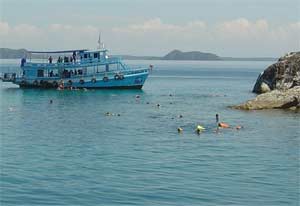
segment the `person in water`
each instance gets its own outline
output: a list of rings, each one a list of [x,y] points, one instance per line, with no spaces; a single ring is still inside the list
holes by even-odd
[[[217,125],[216,132],[219,133],[219,116],[220,115],[216,114],[216,123]]]

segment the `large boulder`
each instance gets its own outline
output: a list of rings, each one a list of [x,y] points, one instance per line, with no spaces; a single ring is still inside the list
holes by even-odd
[[[268,92],[271,90],[277,89],[282,90],[286,90],[292,88],[296,86],[300,86],[300,52],[292,52],[280,58],[279,58],[278,62],[275,63],[271,65],[260,74],[257,80],[253,89],[253,92],[258,93],[258,94]]]
[[[292,88],[287,90],[274,90],[270,92],[258,95],[255,99],[246,101],[245,103],[239,105],[233,106],[232,107],[232,108],[245,110],[251,110],[272,109],[299,109],[300,107],[300,86],[296,86]]]
[[[231,107],[233,108],[247,110],[274,109],[300,109],[300,52],[294,52],[286,55],[280,58],[277,63],[270,66],[260,74],[252,91],[259,94],[255,99],[246,101],[247,102]]]

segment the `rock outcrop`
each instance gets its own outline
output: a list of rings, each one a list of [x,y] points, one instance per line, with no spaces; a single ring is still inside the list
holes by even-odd
[[[284,90],[286,90],[292,88],[296,86],[300,86],[300,52],[292,52],[282,57],[275,63],[270,66],[260,74],[253,89],[253,92],[258,93],[258,94],[268,92],[275,89]]]
[[[297,86],[287,90],[274,90],[270,92],[258,95],[255,99],[251,100],[239,105],[233,106],[233,108],[238,109],[247,110],[251,110],[272,109],[291,109],[289,108],[295,109],[300,108],[300,86]]]
[[[249,100],[242,104],[231,107],[237,109],[249,110],[272,109],[300,109],[300,52],[294,52],[286,55],[280,58],[278,62],[270,66],[263,72],[259,76],[252,91],[259,94],[254,100]]]

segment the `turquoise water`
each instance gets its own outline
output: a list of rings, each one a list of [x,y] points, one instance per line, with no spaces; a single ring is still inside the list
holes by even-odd
[[[1,159],[0,200],[2,205],[273,205],[299,205],[299,135],[299,113],[287,111],[257,111],[247,112],[230,109],[226,106],[242,102],[253,97],[251,90],[258,75],[270,62],[223,62],[127,61],[129,65],[138,66],[154,64],[155,68],[142,90],[111,90],[67,91],[20,89],[9,83],[0,83],[1,113]],[[233,126],[242,124],[243,130],[225,129],[215,134],[215,113],[220,115],[221,120]],[[206,126],[206,131],[199,135],[193,133],[197,123]],[[12,61],[2,61],[2,71],[11,65]],[[176,132],[179,126],[185,129],[181,135]],[[115,113],[111,116],[105,116],[106,112]],[[140,95],[139,100],[134,97]]]

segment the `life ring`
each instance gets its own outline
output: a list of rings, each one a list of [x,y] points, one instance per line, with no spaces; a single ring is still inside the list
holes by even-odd
[[[91,81],[92,83],[96,83],[96,78],[92,78]]]
[[[72,85],[73,84],[72,80],[68,80],[68,85]]]
[[[124,79],[124,75],[120,74],[116,74],[114,77],[115,80],[123,80]]]
[[[106,76],[104,78],[103,76],[103,81],[106,82],[110,79]]]
[[[79,83],[82,84],[84,84],[84,80],[82,79],[80,79]]]
[[[33,83],[33,85],[37,86],[38,85],[38,81],[36,80],[34,80]]]
[[[53,87],[58,87],[58,85],[57,81],[53,81],[52,84]]]
[[[64,89],[64,85],[63,84],[59,84],[58,88],[59,90],[63,90]]]
[[[26,85],[26,81],[24,80],[23,79],[20,83],[20,85]]]
[[[43,81],[43,82],[42,86],[47,87],[48,87],[49,84],[48,81]]]

